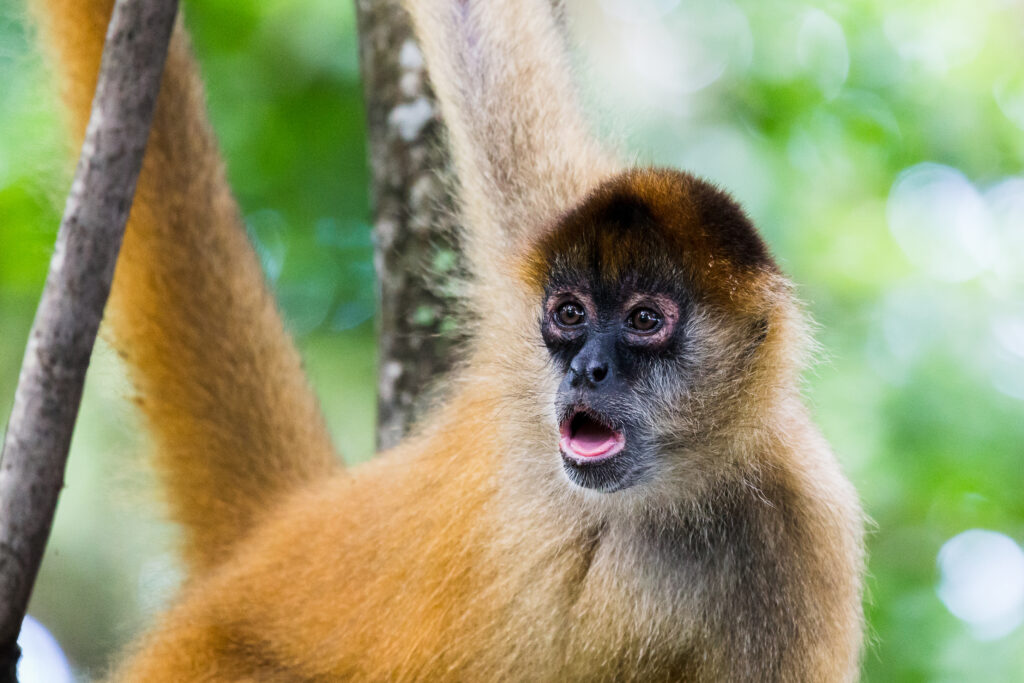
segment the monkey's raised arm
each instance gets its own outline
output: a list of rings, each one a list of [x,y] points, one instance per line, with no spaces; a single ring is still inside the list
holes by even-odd
[[[480,251],[471,255],[470,262],[481,263],[479,256],[493,256],[494,249],[516,248],[539,226],[578,201],[594,184],[619,169],[593,138],[578,108],[568,59],[551,0],[403,0],[411,14],[426,57],[428,69],[448,131],[461,189],[461,198],[471,249]]]
[[[225,556],[227,547],[245,533],[275,496],[333,467],[332,447],[315,398],[306,381],[298,355],[284,329],[230,191],[213,134],[206,119],[204,97],[183,29],[179,22],[170,47],[148,147],[115,277],[106,318],[139,396],[138,402],[155,447],[155,458],[174,518],[184,525],[186,557],[193,569],[210,566]],[[113,0],[31,0],[63,91],[75,144],[82,143]]]

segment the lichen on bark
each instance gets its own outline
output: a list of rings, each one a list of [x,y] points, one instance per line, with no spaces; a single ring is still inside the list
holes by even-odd
[[[374,214],[375,260],[379,291],[378,446],[383,449],[395,445],[408,430],[424,406],[434,382],[452,368],[459,334],[456,322],[458,303],[457,285],[464,271],[456,233],[456,218],[450,188],[451,169],[444,143],[444,128],[426,74],[424,61],[406,14],[397,0],[357,0],[361,67],[366,102]]]

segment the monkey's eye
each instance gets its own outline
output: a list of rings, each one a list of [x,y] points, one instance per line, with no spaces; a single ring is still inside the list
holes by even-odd
[[[652,332],[661,326],[662,322],[662,316],[656,311],[649,308],[639,308],[631,312],[627,320],[628,327],[640,332]]]
[[[553,316],[556,322],[563,326],[572,327],[582,324],[585,318],[585,311],[582,305],[576,302],[567,302],[558,307]]]

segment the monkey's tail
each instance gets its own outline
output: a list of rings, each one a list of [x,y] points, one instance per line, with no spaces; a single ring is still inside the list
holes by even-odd
[[[228,186],[214,136],[205,116],[204,94],[180,19],[171,43],[147,151],[113,285],[107,316],[115,345],[127,363],[142,415],[155,444],[155,459],[173,517],[185,527],[185,558],[193,571],[211,567],[275,499],[304,482],[324,475],[337,466],[329,434],[293,343],[284,328]],[[80,146],[89,115],[112,0],[30,0],[59,77],[75,143]]]

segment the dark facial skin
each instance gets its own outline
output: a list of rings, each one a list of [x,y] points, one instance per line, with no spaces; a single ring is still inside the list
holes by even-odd
[[[563,465],[570,480],[583,487],[608,492],[624,489],[642,481],[656,458],[656,442],[649,426],[650,397],[637,390],[658,363],[672,363],[680,351],[684,312],[677,295],[631,284],[612,286],[592,286],[588,283],[552,283],[545,298],[541,328],[542,336],[555,365],[564,374],[556,399],[562,437],[560,447]],[[605,436],[617,446],[595,455],[582,454],[572,438],[583,430],[596,434],[598,442]]]

